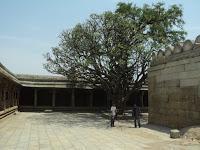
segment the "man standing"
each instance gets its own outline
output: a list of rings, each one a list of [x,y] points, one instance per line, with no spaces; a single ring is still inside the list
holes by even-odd
[[[134,118],[135,129],[136,127],[137,129],[137,123],[140,129],[141,126],[140,121],[140,108],[135,105],[137,104],[134,104],[132,115]]]
[[[114,103],[111,107],[111,127],[114,127],[114,123],[116,115],[116,111],[117,111],[115,104]]]

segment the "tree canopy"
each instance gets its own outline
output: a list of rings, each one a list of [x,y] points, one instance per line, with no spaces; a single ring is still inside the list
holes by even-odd
[[[183,29],[182,8],[174,4],[167,9],[163,3],[157,3],[150,6],[145,4],[143,7],[139,7],[130,3],[118,3],[115,12],[108,11],[101,14],[92,14],[89,19],[83,23],[77,24],[74,28],[63,31],[60,36],[60,41],[57,47],[53,47],[50,52],[45,55],[47,63],[43,65],[49,72],[66,76],[70,80],[75,82],[81,80],[93,87],[100,87],[105,89],[112,101],[119,105],[126,101],[131,92],[140,89],[147,77],[147,71],[150,61],[152,52],[157,51],[175,43],[179,42],[184,39],[184,35],[186,34]]]

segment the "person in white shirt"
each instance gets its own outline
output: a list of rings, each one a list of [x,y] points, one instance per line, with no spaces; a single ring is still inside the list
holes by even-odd
[[[117,110],[115,105],[114,103],[111,107],[111,127],[114,127],[114,124]]]

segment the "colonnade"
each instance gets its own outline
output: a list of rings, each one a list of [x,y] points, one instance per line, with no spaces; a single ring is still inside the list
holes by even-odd
[[[51,88],[38,88],[32,87],[34,88],[23,87],[22,90],[20,100],[20,107],[32,107],[36,108],[41,107],[52,107],[54,108],[59,107],[78,108],[82,107],[85,108],[104,107],[108,107],[108,103],[107,99],[106,92],[102,90],[87,89],[65,88],[67,89]]]

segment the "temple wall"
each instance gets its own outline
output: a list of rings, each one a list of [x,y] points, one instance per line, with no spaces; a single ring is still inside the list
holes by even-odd
[[[164,51],[160,51],[152,56],[152,61],[151,66],[148,73],[149,112],[149,122],[166,126],[173,128],[180,128],[196,124],[200,124],[200,36],[198,36],[194,42],[187,40],[182,44],[178,44],[173,48],[168,48]]]

